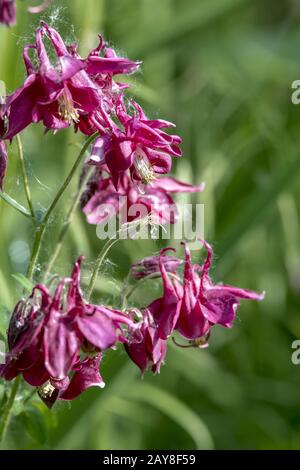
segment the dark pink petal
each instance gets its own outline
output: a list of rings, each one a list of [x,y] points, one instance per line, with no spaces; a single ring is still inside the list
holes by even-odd
[[[230,295],[235,297],[238,299],[242,299],[255,300],[259,301],[263,300],[265,296],[264,292],[260,293],[250,290],[235,287],[228,285],[221,284],[217,284],[208,290],[206,294],[208,299],[216,298],[219,296],[223,296]]]
[[[7,26],[11,26],[15,25],[16,21],[16,9],[15,0],[1,0],[0,3],[0,23],[6,24]]]
[[[88,223],[93,224],[99,224],[109,219],[119,212],[119,196],[116,192],[106,191],[99,191],[94,194],[83,208],[83,211],[86,215]]]
[[[206,318],[205,312],[205,307],[201,305],[198,300],[194,303],[195,300],[191,293],[190,289],[188,292],[185,292],[179,317],[176,328],[182,336],[190,340],[198,338],[204,336],[208,332],[210,327],[209,323]]]
[[[100,350],[104,350],[114,345],[117,340],[117,336],[116,329],[111,319],[104,314],[100,312],[96,312],[92,315],[79,316],[76,320],[77,326],[81,333],[87,341]]]
[[[80,268],[84,257],[80,256],[77,260],[74,265],[73,271],[71,275],[71,282],[70,282],[67,294],[67,301],[68,311],[75,307],[79,308],[84,306],[83,296],[80,287]]]
[[[65,400],[72,400],[78,397],[82,393],[88,389],[92,387],[98,387],[103,388],[105,384],[100,374],[99,369],[101,358],[101,354],[99,354],[93,358],[88,358],[81,363],[80,369],[75,372],[73,377],[68,387],[59,398]]]
[[[46,33],[51,41],[58,56],[59,57],[69,55],[69,53],[65,44],[58,32],[53,28],[43,21],[41,21],[42,28],[41,29],[42,33]]]
[[[35,363],[31,367],[24,370],[23,371],[23,376],[24,380],[32,386],[37,387],[38,387],[45,383],[49,378],[49,373],[46,369],[44,363],[44,358],[42,354],[39,354],[38,358]]]
[[[146,371],[148,362],[148,360],[145,343],[143,340],[137,341],[132,341],[127,342],[124,346],[126,351],[130,358],[140,369],[142,374]]]
[[[102,166],[105,162],[105,155],[109,148],[109,137],[107,136],[102,136],[95,140],[88,163],[97,165]]]
[[[160,338],[158,330],[154,325],[150,325],[146,333],[145,338],[146,349],[147,349],[150,362],[152,365],[152,369],[153,373],[160,373],[160,368],[163,363],[164,362],[167,350],[167,341]]]
[[[138,69],[141,62],[134,62],[128,59],[124,58],[111,58],[103,57],[91,56],[86,60],[84,61],[85,63],[87,73],[91,75],[104,74],[130,74],[134,72]]]
[[[65,55],[67,56],[63,56],[60,58],[61,70],[61,80],[67,80],[71,78],[80,71],[84,68],[84,66],[80,60],[76,58],[69,55]]]
[[[159,266],[160,256],[155,254],[154,256],[150,256],[143,259],[136,263],[132,264],[131,269],[132,276],[136,279],[141,279],[155,273],[160,273],[160,264]],[[164,255],[161,258],[161,259],[165,267],[167,272],[175,273],[179,267],[182,262],[183,261],[176,258],[172,256]]]
[[[32,100],[32,94],[34,94],[36,79],[34,75],[30,75],[27,79],[22,87],[15,91],[8,99],[7,106],[9,109],[8,130],[5,136],[6,140],[11,140],[14,136],[20,132],[32,122],[33,105]]]
[[[231,327],[238,307],[241,299],[257,300],[261,300],[264,298],[264,294],[259,294],[253,291],[236,288],[229,286],[217,285],[205,291],[205,317],[213,324],[218,323],[225,327]]]
[[[173,193],[187,193],[200,192],[204,191],[205,183],[201,183],[200,185],[196,186],[191,185],[180,181],[170,177],[160,177],[155,180],[152,184],[152,188],[156,188],[165,190],[166,192]]]
[[[45,328],[44,339],[45,365],[50,375],[54,378],[60,380],[65,378],[72,367],[76,358],[80,345],[76,333],[72,330],[70,325],[61,317],[55,317],[54,315]]]
[[[161,339],[167,339],[172,333],[176,325],[179,316],[181,305],[181,300],[178,296],[173,284],[170,279],[167,273],[166,269],[164,265],[162,256],[166,249],[161,251],[160,265],[160,269],[163,282],[163,297],[151,303],[148,308],[158,325],[158,329],[159,335]]]

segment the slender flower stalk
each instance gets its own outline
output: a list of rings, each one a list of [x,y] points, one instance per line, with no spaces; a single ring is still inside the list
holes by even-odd
[[[87,289],[87,299],[89,300],[92,294],[98,275],[102,264],[107,254],[112,247],[119,239],[117,236],[115,239],[109,239],[105,244],[99,254],[97,258],[93,272]]]
[[[0,422],[0,442],[2,441],[5,436],[5,435],[9,422],[10,415],[14,402],[16,396],[21,382],[21,376],[20,376],[15,379],[11,388],[11,390],[10,395],[2,414]]]
[[[122,234],[130,230],[130,227],[139,227],[142,229],[144,226],[149,224],[150,218],[146,217],[142,219],[123,224],[120,229],[116,233],[115,238],[108,240],[103,247],[98,256],[95,265],[89,284],[87,290],[87,299],[90,299],[92,293],[99,273],[102,264],[105,258],[109,251],[116,242],[122,239]]]
[[[126,290],[122,296],[122,309],[125,309],[127,306],[127,302],[129,298],[133,295],[135,291],[139,288],[148,280],[160,279],[162,277],[161,276],[160,272],[156,272],[148,275],[140,279],[132,286],[126,292]],[[180,282],[180,278],[175,274],[171,272],[168,272],[169,277],[172,278],[177,281]]]
[[[17,146],[18,150],[18,154],[21,165],[21,172],[23,180],[24,188],[25,193],[30,213],[33,220],[34,222],[35,220],[35,213],[32,201],[31,194],[28,177],[25,164],[24,157],[23,148],[21,138],[19,134],[16,137]]]
[[[63,245],[63,242],[66,234],[72,221],[73,216],[79,204],[87,183],[94,170],[91,166],[87,172],[80,184],[80,186],[73,200],[70,208],[65,219],[56,244],[55,249],[49,261],[44,274],[43,281],[46,281],[60,252]]]
[[[36,230],[31,257],[27,272],[27,277],[31,280],[33,276],[36,263],[41,247],[42,240],[50,218],[55,208],[58,203],[64,192],[67,188],[73,177],[85,153],[89,146],[97,137],[98,133],[93,133],[85,142],[76,160],[72,167],[70,172],[62,185],[58,191],[53,201],[46,212],[42,221]]]
[[[0,192],[0,197],[9,205],[23,215],[24,215],[29,218],[31,218],[32,217],[30,213],[27,209],[12,198],[6,193],[1,191]]]

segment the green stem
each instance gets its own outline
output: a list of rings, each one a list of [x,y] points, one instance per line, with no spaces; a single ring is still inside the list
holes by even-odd
[[[61,250],[65,236],[71,223],[74,214],[80,202],[81,197],[92,174],[94,170],[94,167],[90,167],[83,179],[78,190],[70,208],[65,219],[57,241],[55,249],[48,263],[43,279],[45,281],[50,273],[55,262]]]
[[[99,133],[95,133],[87,139],[80,152],[75,162],[72,167],[70,172],[62,185],[58,191],[53,201],[47,210],[40,225],[37,227],[34,239],[32,253],[30,261],[27,272],[27,277],[31,280],[33,276],[34,271],[38,257],[41,247],[42,240],[50,218],[55,208],[64,192],[67,188],[73,177],[87,149],[91,143],[95,140]]]
[[[99,255],[97,259],[87,290],[87,299],[89,300],[93,291],[95,284],[97,278],[102,264],[108,252],[111,248],[111,247],[120,239],[116,238],[115,239],[111,239],[106,242]]]
[[[148,225],[149,221],[149,217],[148,216],[144,218],[134,221],[128,223],[124,223],[121,227],[116,233],[116,238],[110,239],[106,242],[99,255],[97,259],[87,290],[87,299],[89,299],[93,291],[97,277],[99,273],[102,264],[108,252],[115,243],[120,239],[120,235],[124,234],[126,232],[130,233],[130,229],[139,227],[142,228]]]
[[[16,137],[19,158],[21,165],[22,176],[23,180],[24,188],[25,193],[29,209],[33,222],[35,219],[35,213],[32,202],[30,189],[29,184],[28,176],[26,170],[23,149],[20,135],[18,133]]]
[[[18,376],[14,381],[12,385],[10,395],[8,400],[3,411],[0,423],[0,441],[2,441],[5,435],[9,422],[9,420],[14,401],[20,385],[21,381],[21,376]]]

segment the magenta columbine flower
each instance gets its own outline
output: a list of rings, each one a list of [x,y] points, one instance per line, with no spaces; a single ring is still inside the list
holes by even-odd
[[[189,250],[185,243],[185,250],[186,254],[183,284],[169,277],[161,257],[160,267],[163,283],[163,296],[148,306],[158,326],[159,336],[163,339],[168,338],[175,329],[186,339],[195,341],[208,336],[212,327],[217,324],[230,328],[232,324],[241,299],[260,300],[264,299],[264,293],[260,293],[227,285],[213,283],[209,275],[213,250],[207,242],[202,242],[209,253],[203,265],[192,265]]]
[[[108,168],[117,189],[122,177],[127,170],[130,170],[131,176],[133,180],[139,181],[146,185],[152,183],[155,179],[157,174],[163,174],[167,173],[171,170],[172,162],[172,157],[178,157],[182,155],[179,146],[181,139],[176,135],[170,135],[163,131],[164,128],[170,127],[174,127],[174,124],[160,119],[154,120],[148,119],[139,105],[132,100],[133,116],[130,116],[127,112],[123,99],[121,97],[116,108],[116,113],[123,130],[116,125],[112,125],[110,131],[104,134],[96,140],[91,153],[90,163],[95,165],[101,167],[105,164]]]
[[[3,181],[5,176],[7,164],[7,151],[6,144],[4,141],[0,141],[0,189],[2,192],[3,188]]]
[[[5,113],[8,118],[8,130],[4,138],[11,139],[31,123],[42,121],[47,130],[56,131],[74,124],[79,128],[81,119],[88,120],[90,115],[98,116],[103,106],[103,97],[99,86],[92,76],[96,78],[104,74],[110,74],[114,63],[118,63],[118,70],[131,70],[139,65],[128,65],[133,63],[126,59],[125,63],[119,64],[120,58],[112,58],[108,57],[100,58],[93,53],[86,59],[82,59],[76,52],[76,46],[67,47],[56,30],[43,22],[37,31],[35,44],[24,46],[24,60],[28,76],[22,87],[17,90],[7,98]],[[44,42],[46,37],[51,41],[57,59],[54,64],[50,60]],[[29,49],[35,50],[37,58],[37,66],[29,58]],[[101,61],[94,64],[96,59]]]
[[[133,326],[130,318],[121,312],[99,305],[90,304],[84,300],[80,288],[80,271],[81,257],[75,264],[73,272],[70,278],[64,278],[60,280],[52,296],[44,285],[36,285],[29,298],[18,303],[13,313],[8,330],[8,341],[9,351],[7,355],[6,362],[0,369],[0,375],[8,381],[21,374],[30,385],[49,389],[60,398],[74,397],[92,385],[104,386],[96,366],[100,360],[100,353],[113,346],[118,342],[125,342],[124,325]],[[70,383],[70,374],[74,375]]]
[[[135,327],[129,330],[129,340],[123,345],[132,361],[138,366],[143,374],[149,366],[150,366],[153,373],[159,373],[161,365],[163,364],[166,355],[167,347],[167,341],[160,338],[158,332],[156,324],[149,310],[145,309],[141,312],[142,320]]]
[[[118,56],[115,50],[107,46],[103,41],[102,36],[99,36],[99,43],[98,47],[92,50],[85,61],[86,63],[86,72],[95,79],[101,86],[103,88],[108,75],[110,77],[117,74],[130,74],[137,71],[141,63],[141,61],[135,62],[123,57],[118,57]]]
[[[168,273],[176,273],[179,267],[183,262],[183,261],[173,256],[165,255],[154,255],[145,258],[136,263],[132,264],[131,269],[131,273],[134,279],[139,280],[156,273],[160,273],[160,263],[162,262],[165,268]]]
[[[89,113],[99,105],[100,101],[96,86],[89,77],[84,70],[84,63],[71,55],[59,34],[45,23],[41,23],[41,27],[36,31],[36,41],[34,45],[24,46],[24,60],[28,76],[22,87],[17,90],[7,98],[6,111],[8,118],[8,130],[4,138],[11,139],[31,123],[42,121],[47,129],[58,130],[69,126],[80,119],[81,114]],[[57,64],[52,64],[49,58],[44,43],[44,39],[47,35],[52,44],[57,58]],[[29,49],[34,49],[37,56],[37,65],[35,66],[29,57]]]
[[[125,173],[119,178],[119,184],[116,190],[112,176],[104,176],[102,171],[96,168],[88,184],[82,199],[82,208],[89,223],[94,224],[102,223],[106,220],[116,215],[120,216],[122,223],[129,222],[146,217],[151,213],[153,222],[158,224],[175,223],[178,218],[178,211],[172,195],[178,193],[184,193],[201,192],[204,188],[204,183],[197,186],[184,183],[170,177],[161,177],[154,180],[151,184],[141,188],[139,184],[135,182]]]
[[[8,26],[12,26],[15,25],[16,21],[16,7],[15,0],[0,0],[0,23],[4,24]]]

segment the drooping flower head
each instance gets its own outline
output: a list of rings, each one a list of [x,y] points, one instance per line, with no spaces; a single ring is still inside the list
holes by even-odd
[[[161,254],[160,263],[160,268],[163,284],[163,296],[150,304],[147,308],[151,313],[157,325],[159,337],[166,340],[176,329],[184,338],[197,343],[199,339],[208,337],[213,326],[217,324],[228,328],[232,326],[241,299],[260,300],[264,299],[264,294],[223,284],[214,284],[209,274],[212,256],[212,249],[207,242],[203,242],[208,253],[205,261],[202,265],[192,264],[189,249],[185,243],[185,264],[183,281],[179,283],[177,277],[175,280],[168,275],[163,259],[164,249]]]
[[[15,0],[0,0],[0,24],[4,24],[8,26],[12,26],[15,25],[16,21],[16,7]]]
[[[68,48],[56,30],[42,21],[41,26],[37,29],[35,44],[24,46],[24,60],[28,76],[23,85],[7,98],[5,113],[8,119],[8,130],[4,138],[11,139],[31,123],[42,121],[46,129],[56,131],[74,124],[79,127],[80,120],[88,119],[88,116],[101,110],[102,97],[100,88],[87,71],[92,68],[91,63],[92,58],[83,59],[78,56],[75,45]],[[113,60],[109,58],[103,58],[96,68],[99,72],[105,74],[110,72]],[[51,41],[56,59],[53,63],[50,59],[45,44],[46,37]],[[28,55],[30,50],[34,50],[37,58],[37,65],[36,67]],[[130,66],[123,66],[125,71]]]
[[[158,332],[156,324],[150,312],[145,308],[141,313],[142,319],[136,327],[129,330],[129,340],[124,345],[126,351],[131,359],[140,369],[143,375],[147,368],[151,367],[152,372],[155,374],[160,372],[160,368],[164,361],[167,350],[167,341],[160,338]]]
[[[169,223],[174,224],[178,219],[179,213],[175,202],[172,196],[178,193],[194,193],[203,191],[204,183],[196,186],[181,182],[171,177],[159,177],[150,185],[144,187],[143,189],[125,173],[119,178],[118,190],[116,189],[113,180],[112,176],[105,176],[103,171],[96,168],[88,183],[82,198],[82,209],[86,216],[88,222],[92,224],[100,224],[112,217],[119,215],[123,223],[129,222],[143,218],[150,214],[155,224],[164,224]]]
[[[172,157],[178,157],[182,155],[179,146],[181,140],[179,136],[167,134],[163,129],[170,127],[174,127],[174,124],[164,120],[158,119],[154,120],[148,119],[142,109],[136,102],[132,101],[131,106],[133,110],[133,115],[128,114],[123,98],[120,98],[116,109],[116,113],[123,130],[116,125],[112,126],[110,131],[98,138],[94,145],[91,155],[90,164],[94,164],[99,167],[106,165],[113,179],[114,185],[118,189],[122,176],[129,170],[133,181],[138,181],[145,185],[153,183],[158,175],[170,172],[172,164]]]
[[[9,351],[7,355],[6,362],[0,369],[0,375],[10,381],[20,373],[31,386],[42,387],[42,395],[48,394],[64,399],[74,398],[85,389],[92,385],[103,386],[103,381],[99,373],[99,364],[102,351],[114,346],[118,341],[125,342],[124,325],[131,326],[132,322],[130,318],[122,313],[104,306],[91,304],[85,301],[80,289],[80,258],[75,264],[73,272],[70,278],[60,279],[53,296],[44,285],[36,285],[28,299],[19,301],[13,313],[8,330],[8,341]]]
[[[131,273],[134,279],[138,280],[143,279],[149,276],[160,272],[160,263],[162,262],[165,268],[168,273],[176,273],[179,267],[183,262],[183,261],[173,256],[167,255],[154,255],[145,258],[131,265]]]

